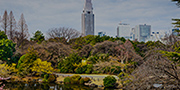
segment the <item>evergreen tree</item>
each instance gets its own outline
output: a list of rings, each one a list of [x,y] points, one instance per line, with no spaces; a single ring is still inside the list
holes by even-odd
[[[40,43],[44,40],[45,40],[44,36],[42,32],[38,30],[39,31],[36,31],[33,37],[34,38],[31,38],[32,41],[36,41],[36,42]]]

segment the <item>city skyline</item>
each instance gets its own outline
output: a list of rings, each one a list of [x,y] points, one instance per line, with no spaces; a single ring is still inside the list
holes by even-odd
[[[126,23],[130,24],[131,28],[137,25],[146,23],[147,24],[152,26],[152,31],[164,30],[169,31],[172,27],[172,23],[171,19],[174,18],[179,18],[180,14],[179,12],[179,8],[173,3],[169,0],[92,0],[93,8],[94,13],[96,14],[95,19],[95,35],[97,35],[97,32],[102,31],[106,32],[107,35],[112,36],[116,36],[117,32],[117,26],[119,22]],[[0,16],[2,17],[6,9],[8,12],[13,11],[16,21],[18,21],[20,17],[21,13],[23,13],[26,21],[28,25],[30,35],[31,34],[33,33],[37,30],[41,30],[44,34],[51,28],[66,27],[73,28],[81,32],[81,15],[85,0],[55,0],[51,1],[47,0],[37,0],[32,1],[28,0],[16,0],[16,3],[12,0],[1,0],[0,3]]]

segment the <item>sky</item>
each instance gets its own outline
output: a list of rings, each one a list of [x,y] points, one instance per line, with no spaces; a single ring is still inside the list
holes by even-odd
[[[107,35],[112,36],[116,36],[117,34],[117,27],[120,22],[130,24],[131,28],[135,27],[136,25],[143,24],[151,25],[151,31],[168,31],[173,28],[172,22],[171,18],[180,18],[180,8],[177,7],[175,3],[171,2],[171,0],[92,0],[93,7],[93,11],[95,15],[95,36],[100,31],[106,32]],[[49,29],[54,28],[64,27],[71,28],[75,29],[81,32],[81,16],[83,9],[85,1],[86,0],[0,0],[0,13],[1,19],[3,15],[5,10],[7,10],[9,14],[11,10],[13,13],[17,22],[18,22],[21,14],[23,13],[27,24],[28,26],[29,32],[32,37],[32,33],[34,33],[38,30],[42,31],[45,35]]]

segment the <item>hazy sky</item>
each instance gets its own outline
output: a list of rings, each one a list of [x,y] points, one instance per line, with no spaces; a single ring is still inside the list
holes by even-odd
[[[174,18],[179,18],[180,16],[180,8],[179,8],[175,5],[176,4],[171,2],[171,0],[92,0],[94,11],[93,9],[95,16],[95,33],[96,35],[98,31],[103,31],[107,33],[107,35],[114,36],[116,36],[116,29],[119,22],[130,24],[131,28],[135,27],[135,25],[142,24],[147,24],[152,26],[152,31],[156,31],[163,30],[167,31],[171,29],[172,27],[172,23],[171,19]],[[81,32],[81,15],[84,5],[85,0],[0,0],[0,16],[2,17],[5,10],[9,11],[7,12],[13,11],[16,21],[19,21],[19,19],[22,12],[28,25],[29,33],[31,34],[35,32],[36,30],[40,30],[44,33],[46,33],[50,28],[63,27],[68,27],[73,28]]]

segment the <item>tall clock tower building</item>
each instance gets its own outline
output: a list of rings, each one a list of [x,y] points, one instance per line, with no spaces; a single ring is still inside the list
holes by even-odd
[[[83,9],[82,18],[82,23],[81,21],[82,25],[82,33],[84,36],[89,35],[94,35],[94,18],[93,9],[92,5],[91,0],[85,0],[85,4]]]

